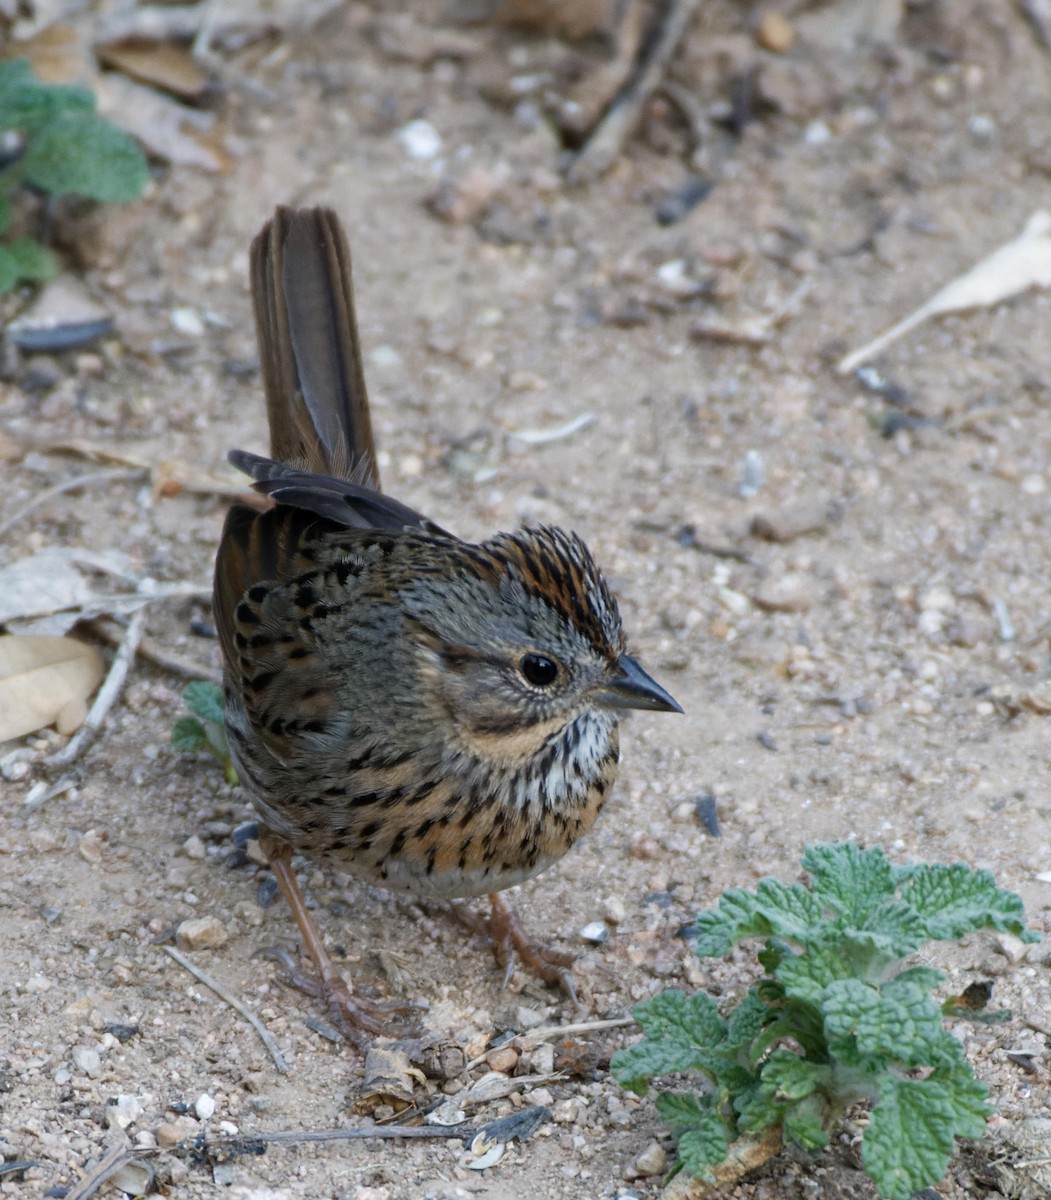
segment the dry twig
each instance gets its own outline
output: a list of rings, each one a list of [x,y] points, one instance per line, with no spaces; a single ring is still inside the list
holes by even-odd
[[[139,656],[168,671],[186,678],[204,680],[218,684],[222,683],[222,675],[219,670],[185,657],[165,648],[157,639],[144,634],[138,648]],[[113,645],[118,645],[123,638],[124,628],[109,618],[101,617],[91,622],[91,628],[104,640]]]
[[[652,37],[645,41],[635,72],[612,103],[567,171],[567,178],[572,184],[585,182],[609,169],[618,157],[625,141],[638,122],[643,106],[658,86],[696,11],[698,0],[668,0],[667,6]]]
[[[0,536],[4,535],[37,507],[62,494],[93,486],[114,482],[142,482],[148,478],[148,472],[144,469],[113,468],[70,478],[42,491],[0,524]]]
[[[93,738],[122,691],[145,627],[146,609],[141,609],[130,618],[125,636],[114,658],[109,671],[81,728],[64,748],[47,758],[46,763],[50,766],[65,766],[75,761]]]
[[[289,1068],[275,1040],[259,1018],[217,980],[199,967],[176,949],[170,946],[161,946],[170,957],[243,1017],[253,1027],[268,1050],[278,1071],[287,1075]]]

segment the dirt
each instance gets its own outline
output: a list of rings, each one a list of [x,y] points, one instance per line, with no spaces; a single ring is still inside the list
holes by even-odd
[[[635,651],[685,708],[684,717],[636,715],[626,726],[617,795],[590,837],[514,899],[537,933],[578,954],[582,1011],[516,972],[505,991],[485,943],[443,914],[305,862],[301,873],[330,943],[362,985],[429,1003],[428,1024],[480,1055],[493,1035],[532,1024],[623,1017],[633,1003],[671,984],[737,994],[752,977],[744,957],[702,964],[677,932],[726,888],[797,875],[803,844],[854,837],[904,860],[967,861],[1023,895],[1030,925],[1046,934],[1051,893],[1051,761],[1048,738],[1051,295],[1035,290],[992,308],[930,321],[881,356],[882,393],[834,372],[836,362],[1019,231],[1048,197],[1050,59],[1017,5],[931,2],[909,6],[889,45],[832,51],[802,39],[786,58],[768,57],[741,136],[713,124],[705,154],[714,189],[677,224],[658,225],[655,208],[686,181],[689,141],[671,104],[657,102],[609,176],[574,190],[559,181],[558,144],[535,96],[515,110],[492,101],[493,81],[582,61],[562,43],[485,26],[471,31],[478,53],[425,65],[393,59],[370,32],[379,11],[410,10],[424,32],[442,27],[438,5],[346,5],[318,27],[240,65],[269,95],[234,87],[218,106],[223,173],[160,169],[142,202],[91,219],[85,278],[115,316],[118,333],[91,356],[59,357],[49,392],[30,391],[27,359],[0,394],[0,429],[15,446],[82,438],[219,473],[228,447],[266,448],[245,275],[249,240],[277,202],[333,204],[351,231],[361,329],[387,488],[469,538],[540,519],[578,529],[610,573]],[[184,681],[140,659],[101,735],[69,773],[73,786],[31,811],[24,802],[58,736],[28,738],[28,772],[6,758],[0,831],[0,1150],[37,1166],[0,1178],[0,1195],[62,1195],[122,1136],[147,1148],[166,1124],[187,1132],[321,1130],[356,1125],[362,1061],[325,1035],[314,1000],[283,985],[284,969],[259,951],[297,946],[288,910],[256,901],[265,870],[233,854],[230,832],[252,814],[212,761],[177,755],[168,744]],[[651,1103],[621,1094],[603,1063],[632,1033],[620,1027],[581,1036],[594,1048],[578,1073],[526,1086],[471,1113],[480,1123],[547,1100],[555,1119],[483,1172],[460,1141],[298,1143],[216,1162],[167,1154],[157,1167],[170,1195],[199,1197],[646,1197],[657,1194],[664,1133]],[[143,576],[207,584],[224,507],[219,497],[122,482],[50,498],[2,538],[6,563],[48,545],[120,548]],[[987,978],[1011,1022],[957,1028],[1006,1128],[1046,1110],[1051,1002],[1047,942],[1024,951],[983,934],[936,954],[947,995]],[[733,1197],[873,1197],[848,1130],[825,1156],[780,1155]],[[729,94],[724,61],[758,55],[741,8],[715,4],[690,36],[675,70],[708,105]],[[163,952],[180,921],[218,917],[226,944],[187,954],[262,1020],[291,1068],[281,1075],[250,1025]],[[216,667],[203,597],[151,606],[147,631],[172,651]],[[6,514],[85,466],[38,450],[5,465],[0,490]],[[475,164],[474,188],[494,193],[476,218],[456,225],[427,207],[443,172],[459,180]],[[938,1194],[955,1199],[990,1195],[981,1147],[959,1156]],[[440,160],[412,160],[397,132],[419,117],[441,135]],[[698,321],[739,326],[773,315],[760,342],[693,338]],[[756,516],[789,526],[781,543],[751,533]],[[697,819],[697,798],[714,795],[719,836]],[[598,921],[609,938],[596,946],[580,930]]]

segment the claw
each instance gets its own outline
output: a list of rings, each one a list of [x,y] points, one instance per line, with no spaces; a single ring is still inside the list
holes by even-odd
[[[288,981],[299,990],[319,999],[325,1004],[329,1018],[337,1030],[362,1053],[366,1052],[373,1037],[402,1037],[420,1033],[419,1021],[413,1019],[424,1006],[398,1001],[376,1003],[355,996],[348,980],[339,972],[325,948],[321,933],[306,906],[290,865],[291,847],[286,844],[271,844],[266,847],[271,868],[296,920],[303,942],[315,965],[317,975],[304,973],[284,950],[272,949],[266,953],[282,962],[288,973]],[[405,1016],[405,1021],[391,1019]]]
[[[508,986],[516,957],[519,962],[549,985],[559,987],[575,1007],[580,1005],[570,968],[575,960],[573,955],[539,945],[526,931],[511,907],[497,892],[489,895],[491,909],[489,927],[497,963],[505,968],[504,987]]]

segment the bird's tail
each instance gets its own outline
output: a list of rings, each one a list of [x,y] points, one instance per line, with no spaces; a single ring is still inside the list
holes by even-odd
[[[340,477],[379,491],[379,474],[354,309],[349,246],[340,220],[330,208],[295,209],[280,207],[254,240],[251,250],[251,284],[268,415],[272,458],[280,463],[319,474]]]

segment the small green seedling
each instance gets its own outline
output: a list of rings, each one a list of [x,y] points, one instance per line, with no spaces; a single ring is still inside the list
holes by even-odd
[[[178,751],[195,754],[205,749],[213,754],[221,763],[227,783],[235,784],[239,781],[231,759],[224,724],[222,689],[216,684],[205,681],[196,681],[187,685],[183,693],[184,703],[194,715],[178,719],[172,729],[171,743]]]
[[[724,1018],[710,995],[667,990],[634,1009],[644,1040],[614,1055],[611,1070],[623,1085],[642,1095],[656,1075],[698,1072],[708,1083],[701,1091],[663,1091],[656,1107],[678,1139],[679,1165],[696,1177],[709,1177],[737,1143],[779,1126],[782,1138],[811,1151],[827,1145],[831,1127],[858,1101],[872,1105],[862,1139],[862,1164],[884,1198],[902,1200],[940,1180],[948,1168],[956,1137],[980,1137],[990,1112],[985,1085],[976,1079],[958,1041],[943,1026],[943,1010],[931,993],[944,977],[936,969],[902,962],[928,940],[955,940],[982,927],[1009,932],[1028,942],[1039,938],[1024,927],[1021,898],[997,887],[991,874],[962,864],[895,867],[880,848],[867,850],[850,843],[807,847],[802,861],[810,886],[762,880],[754,892],[733,888],[696,921],[698,956],[723,957],[742,939],[764,938],[758,959],[766,974]]]
[[[37,282],[51,278],[56,268],[50,252],[30,237],[3,238],[12,220],[15,193],[27,186],[50,196],[74,195],[105,203],[133,200],[142,193],[148,178],[147,162],[135,141],[96,113],[94,95],[84,88],[46,84],[35,78],[26,59],[0,60],[0,296],[22,281]]]

